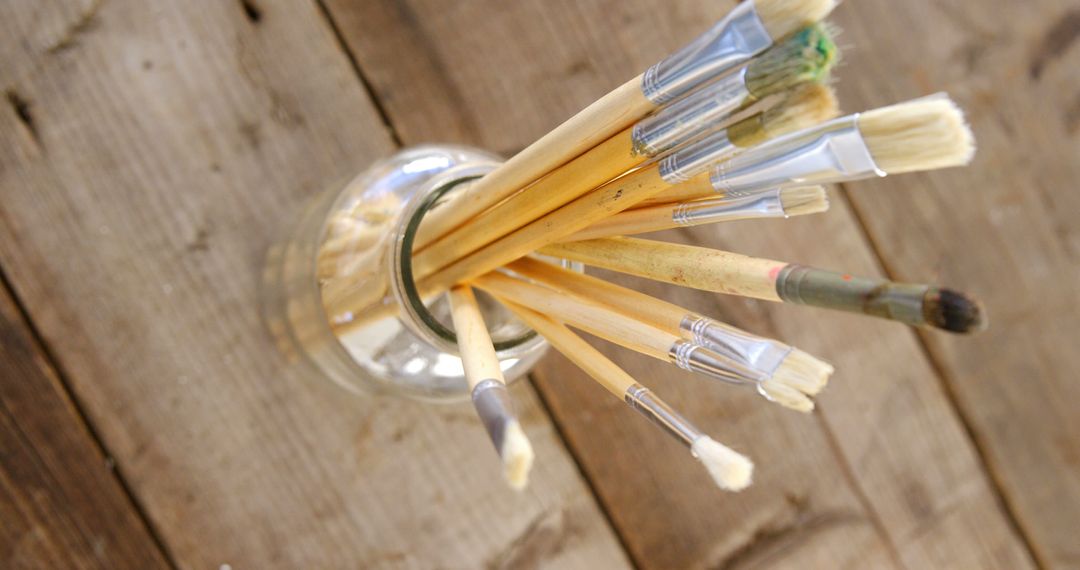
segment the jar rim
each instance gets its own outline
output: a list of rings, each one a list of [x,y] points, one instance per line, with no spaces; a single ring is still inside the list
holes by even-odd
[[[413,324],[419,324],[418,331],[426,340],[450,352],[459,353],[456,333],[445,325],[427,308],[416,285],[412,266],[414,241],[424,216],[438,204],[439,200],[462,185],[480,178],[495,168],[496,164],[447,169],[412,197],[391,235],[394,247],[389,248],[395,296]],[[509,339],[493,341],[496,352],[508,351],[542,340],[534,330],[530,329],[525,333]]]

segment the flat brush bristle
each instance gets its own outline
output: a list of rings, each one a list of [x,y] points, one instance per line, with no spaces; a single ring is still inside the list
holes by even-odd
[[[971,161],[975,150],[973,135],[960,108],[948,96],[938,95],[865,112],[859,116],[858,125],[873,158],[878,167],[890,174],[942,168],[965,165]]]
[[[504,471],[509,485],[516,490],[521,490],[525,488],[533,461],[534,455],[531,444],[521,427],[518,421],[515,420],[507,424],[503,439],[502,447],[500,454],[504,464]]]
[[[780,195],[781,203],[785,216],[806,215],[826,211],[829,207],[826,191],[823,186],[806,186],[804,187],[794,187],[782,189]]]
[[[831,365],[799,349],[793,349],[769,378],[760,384],[761,391],[772,400],[786,407],[806,413],[814,409],[813,401],[808,397],[816,395],[825,387],[834,369]]]
[[[761,121],[762,127],[769,138],[773,138],[821,123],[833,118],[839,114],[839,108],[833,89],[827,85],[819,83],[807,83],[799,86],[792,90],[784,101],[762,113]]]
[[[807,27],[758,56],[749,63],[746,73],[746,85],[753,97],[760,98],[785,90],[801,83],[819,81],[826,76],[837,58],[838,51],[831,37],[831,31],[826,25],[816,24]]]
[[[988,327],[988,319],[986,313],[981,304],[975,299],[961,292],[949,289],[940,289],[929,293],[924,300],[924,316],[927,323],[937,328],[956,333],[972,333],[984,330]]]
[[[733,491],[739,491],[749,486],[752,481],[753,463],[746,457],[707,436],[702,436],[693,441],[691,448],[692,453],[705,467],[717,485],[726,490]]]
[[[805,26],[823,20],[837,5],[839,0],[753,0],[755,11],[774,41],[781,39]]]

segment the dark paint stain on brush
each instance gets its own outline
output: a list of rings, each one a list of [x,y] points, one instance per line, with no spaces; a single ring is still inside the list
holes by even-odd
[[[1080,9],[1073,9],[1062,16],[1046,33],[1043,40],[1030,60],[1029,72],[1032,79],[1039,80],[1046,66],[1062,55],[1080,35]]]

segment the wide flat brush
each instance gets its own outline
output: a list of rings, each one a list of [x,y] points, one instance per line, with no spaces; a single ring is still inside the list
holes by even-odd
[[[547,246],[541,250],[543,254],[577,261],[588,265],[697,289],[774,301],[833,309],[873,316],[917,326],[930,327],[957,333],[970,333],[985,329],[987,325],[986,313],[981,304],[970,295],[934,285],[898,283],[882,279],[861,277],[783,262],[706,248],[634,238],[615,237]]]
[[[974,138],[959,107],[946,96],[940,94],[840,118],[768,141],[727,161],[717,163],[710,175],[709,188],[726,196],[737,196],[779,186],[849,181],[915,171],[922,171],[968,164],[974,153]],[[707,197],[711,193],[700,190],[703,186],[676,189],[656,198],[669,201],[683,201]]]
[[[750,0],[737,5],[728,15],[706,32],[644,73],[607,94],[532,144],[454,199],[454,206],[435,213],[425,223],[429,228],[421,244],[444,234],[498,203],[532,182],[624,129],[662,105],[691,91],[696,87],[737,67],[799,29],[823,19],[837,5],[837,0]]]
[[[749,459],[705,435],[686,418],[673,409],[650,390],[643,386],[594,347],[560,323],[544,315],[517,304],[507,303],[508,307],[531,328],[539,333],[556,349],[611,393],[689,448],[693,456],[700,461],[718,486],[728,491],[739,491],[749,486],[752,480],[753,464]]]
[[[504,465],[504,473],[507,481],[512,488],[520,490],[526,486],[534,456],[531,445],[523,430],[515,413],[500,365],[477,302],[471,288],[460,286],[452,289],[449,294],[453,322],[458,341],[460,354],[474,407]]]

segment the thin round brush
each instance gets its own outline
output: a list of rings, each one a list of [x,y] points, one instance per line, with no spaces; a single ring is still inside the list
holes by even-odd
[[[696,87],[737,67],[795,31],[821,20],[836,6],[838,0],[751,0],[738,5],[723,19],[706,32],[644,73],[604,96],[532,144],[454,199],[454,207],[437,210],[425,223],[421,244],[445,234],[558,167],[617,133],[662,105],[691,91]]]
[[[575,274],[529,258],[514,262],[508,269],[540,282],[542,286],[494,273],[479,278],[475,285],[504,300],[524,305],[594,335],[680,367],[721,381],[755,385],[761,395],[786,407],[804,412],[812,411],[814,402],[808,398],[823,389],[832,370],[830,366],[801,351],[774,340],[762,338],[700,316],[667,302],[593,278]]]
[[[475,409],[503,463],[505,476],[510,486],[518,491],[525,488],[534,457],[532,447],[516,416],[500,365],[475,297],[470,287],[460,286],[452,289],[449,294],[453,322],[458,340],[460,354]]]
[[[617,237],[548,246],[539,252],[548,255],[578,261],[584,264],[692,288],[753,298],[854,312],[917,326],[936,328],[957,333],[970,333],[985,329],[987,325],[986,313],[979,302],[965,293],[933,285],[897,283],[882,279],[858,277],[779,261],[756,258],[718,250],[650,240]]]
[[[675,304],[593,277],[569,271],[530,257],[516,261],[508,268],[528,278],[582,299],[592,299],[705,348],[747,364],[762,373],[758,383],[758,391],[769,400],[799,411],[808,412],[815,406],[810,398],[823,390],[834,370],[831,365],[801,350],[772,339],[764,338],[689,311]]]
[[[639,234],[681,227],[688,227],[739,220],[763,218],[785,218],[824,212],[829,206],[825,189],[820,186],[779,188],[745,197],[707,199],[628,210],[602,220],[562,240],[564,242],[588,240],[606,237]]]
[[[729,76],[651,117],[600,144],[429,245],[418,236],[417,272],[422,274],[455,260],[596,188],[661,153],[704,132],[735,109],[753,100],[787,90],[783,102],[708,137],[708,146],[701,145],[702,155],[713,162],[768,139],[834,117],[837,109],[835,97],[828,86],[805,82],[821,80],[835,59],[835,47],[820,26],[812,26],[756,58],[738,75]]]
[[[749,459],[704,434],[687,419],[642,385],[590,344],[560,323],[520,305],[508,303],[508,307],[525,323],[544,337],[557,350],[615,396],[689,448],[693,456],[700,461],[718,486],[728,491],[739,491],[750,485],[752,480],[753,464]]]

